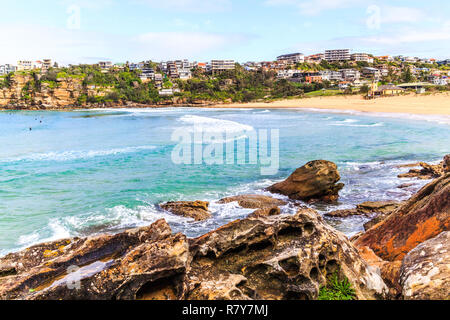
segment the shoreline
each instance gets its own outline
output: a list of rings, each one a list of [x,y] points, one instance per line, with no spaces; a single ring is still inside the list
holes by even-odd
[[[355,111],[365,113],[379,113],[400,114],[423,115],[450,116],[450,93],[437,93],[432,95],[426,94],[419,95],[413,94],[399,96],[378,98],[373,100],[365,100],[361,95],[350,95],[323,97],[318,97],[285,99],[265,102],[232,103],[228,104],[224,103],[192,104],[169,104],[159,105],[131,104],[108,106],[89,106],[51,107],[42,109],[38,108],[17,108],[19,109],[1,107],[0,111],[77,111],[99,109],[137,109],[152,108],[156,109],[169,108],[188,108],[211,109],[233,109],[237,108],[248,109],[301,109],[337,111]]]

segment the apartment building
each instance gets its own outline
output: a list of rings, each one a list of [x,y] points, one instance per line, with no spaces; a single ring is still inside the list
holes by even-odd
[[[343,61],[347,61],[351,59],[350,52],[350,50],[348,49],[337,49],[333,50],[326,50],[325,53],[325,60],[327,60],[329,62]]]
[[[299,63],[303,63],[305,62],[305,58],[304,54],[300,53],[291,53],[293,54],[288,54],[282,55],[277,57],[277,61],[283,63],[290,65]]]
[[[309,63],[313,63],[318,64],[323,60],[324,60],[324,54],[320,53],[321,54],[316,54],[308,56],[305,58],[305,62]]]
[[[382,78],[381,77],[382,75],[380,70],[376,68],[368,67],[364,67],[362,70],[362,74],[366,77],[373,78],[374,80],[378,80]]]
[[[360,79],[361,75],[361,74],[358,70],[354,69],[343,69],[341,70],[340,70],[342,77],[344,81],[350,81],[352,82]]]
[[[233,60],[212,60],[211,63],[211,70],[214,72],[219,71],[234,70],[235,68],[235,61]]]
[[[44,72],[49,70],[52,66],[52,60],[50,59],[44,59],[42,62],[41,66],[41,70],[44,71]]]
[[[146,67],[142,68],[140,76],[140,79],[144,81],[154,80],[155,78],[155,73],[153,68],[144,68]]]
[[[14,72],[18,69],[14,66],[9,64],[4,64],[6,65],[0,65],[0,76],[4,76]]]
[[[361,62],[373,63],[374,61],[374,59],[372,57],[365,53],[353,53],[355,54],[351,54],[351,56],[350,56],[352,61]]]
[[[324,70],[326,71],[320,71],[319,74],[322,78],[323,80],[332,81],[341,81],[343,80],[342,73],[338,71]]]
[[[100,61],[98,64],[100,68],[102,71],[106,71],[112,68],[113,65],[111,61]]]
[[[32,61],[28,60],[21,60],[17,62],[17,71],[29,71],[33,69],[34,67],[34,63]]]

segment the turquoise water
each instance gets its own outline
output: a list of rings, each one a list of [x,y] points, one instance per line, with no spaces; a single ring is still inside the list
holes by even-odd
[[[326,159],[338,163],[345,186],[339,204],[314,207],[322,212],[340,208],[349,208],[358,203],[368,200],[403,199],[408,197],[427,181],[416,182],[410,189],[398,189],[397,185],[410,181],[397,179],[396,175],[408,169],[398,169],[396,165],[416,161],[437,161],[450,151],[450,122],[448,118],[434,117],[427,118],[297,110],[261,110],[168,108],[164,109],[132,109],[61,112],[0,112],[0,255],[40,242],[72,236],[83,236],[103,232],[114,232],[133,227],[147,225],[161,218],[166,218],[175,230],[196,236],[232,220],[246,216],[251,211],[238,208],[236,204],[220,205],[214,202],[224,196],[250,192],[264,193],[263,188],[286,177],[296,168],[311,160]],[[171,138],[173,131],[181,127],[188,129],[199,127],[220,131],[226,128],[236,132],[246,129],[280,129],[280,170],[273,176],[262,176],[259,165],[230,164],[226,165],[177,165],[172,160],[172,152],[176,144]],[[210,200],[214,217],[211,221],[197,223],[162,212],[157,205],[165,200]],[[356,218],[345,221],[329,220],[340,230],[350,235],[361,230],[364,219]],[[292,213],[296,208],[291,204],[283,210]]]

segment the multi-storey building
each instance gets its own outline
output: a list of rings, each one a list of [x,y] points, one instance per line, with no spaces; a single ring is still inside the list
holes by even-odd
[[[0,76],[4,76],[14,72],[18,69],[14,66],[9,64],[4,64],[6,65],[0,65]]]
[[[44,59],[42,62],[41,66],[41,70],[44,71],[44,72],[49,70],[52,66],[52,60],[50,59]]]
[[[373,78],[374,80],[378,80],[382,78],[381,77],[382,75],[380,70],[376,68],[368,67],[364,67],[362,70],[362,74],[366,77]]]
[[[317,64],[324,60],[324,54],[320,53],[321,54],[316,54],[308,56],[305,58],[305,62],[309,63],[313,63]]]
[[[153,68],[145,68],[145,67],[141,69],[140,79],[144,81],[147,80],[154,80],[155,78],[155,73]]]
[[[233,60],[212,60],[211,63],[211,69],[213,72],[230,70],[234,70],[235,68],[235,61]]]
[[[298,63],[303,63],[305,62],[305,58],[304,54],[300,53],[291,53],[293,54],[288,54],[282,55],[277,57],[277,61],[285,63],[289,65],[295,64]]]
[[[320,71],[319,74],[322,78],[323,80],[334,81],[341,81],[343,80],[342,73],[337,71],[326,70],[324,71]]]
[[[111,61],[100,61],[98,64],[100,68],[102,71],[106,71],[112,68],[113,65]]]
[[[353,53],[355,54],[351,54],[351,59],[352,61],[361,62],[373,63],[374,61],[373,57],[372,57],[365,53]]]
[[[32,61],[28,60],[22,60],[17,62],[17,70],[20,71],[29,71],[33,69],[34,67],[34,65]]]
[[[325,60],[327,60],[329,62],[342,61],[346,61],[350,60],[350,50],[348,49],[337,49],[335,50],[326,50],[325,53]]]
[[[359,71],[355,69],[342,69],[340,71],[342,75],[343,80],[346,81],[354,81],[359,80],[361,75]]]

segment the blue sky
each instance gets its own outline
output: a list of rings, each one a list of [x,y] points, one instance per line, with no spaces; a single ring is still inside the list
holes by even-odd
[[[63,63],[91,63],[106,59],[115,62],[184,58],[207,61],[213,58],[230,58],[241,62],[259,60],[272,60],[282,53],[299,52],[310,54],[321,52],[326,48],[350,48],[355,52],[369,52],[377,55],[400,54],[424,57],[450,58],[450,2],[434,0],[423,1],[334,0],[141,0],[18,0],[14,1],[0,0],[0,63],[14,63],[20,59],[40,59],[48,57]]]

